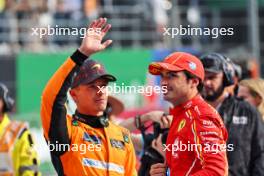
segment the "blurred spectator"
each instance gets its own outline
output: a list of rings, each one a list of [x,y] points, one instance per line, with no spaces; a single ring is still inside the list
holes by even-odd
[[[33,10],[31,5],[33,5],[28,1],[30,0],[19,0],[19,1],[15,3],[15,12],[17,20],[18,25],[18,43],[23,47],[27,44],[28,40],[28,33],[30,29],[26,26],[30,26],[30,21],[32,18],[32,14]]]
[[[152,111],[150,112],[127,119],[121,122],[120,125],[130,130],[130,132],[134,132],[136,130],[140,130],[140,134],[131,133],[131,140],[133,141],[134,147],[136,151],[139,155],[141,163],[138,173],[139,176],[149,176],[149,172],[151,167],[151,165],[165,161],[165,153],[163,150],[162,145],[166,143],[168,132],[168,128],[170,127],[172,120],[172,115],[167,115],[162,111]],[[153,127],[153,132],[149,132],[148,128]],[[149,125],[148,122],[152,122]]]
[[[58,0],[56,4],[56,10],[53,16],[53,26],[55,29],[56,25],[60,28],[64,28],[69,27],[69,20],[71,16],[70,12],[69,11],[68,12],[64,3],[64,0]],[[68,41],[67,37],[64,36],[54,35],[53,38],[54,43],[60,46],[63,46],[69,44]]]
[[[5,3],[6,0],[0,0],[0,13],[4,10],[5,6],[6,1]]]
[[[11,12],[11,8],[10,8],[12,4],[12,1],[8,0],[0,0],[0,22],[1,20],[0,27],[0,44],[3,43],[9,43],[11,39],[11,31],[15,29],[13,29],[11,27],[11,18],[15,18],[14,17]]]
[[[99,5],[100,5],[98,1],[99,0],[84,0],[83,3],[83,8],[85,17],[91,20],[97,18],[99,14]]]
[[[225,58],[228,64],[229,69],[233,80],[233,84],[228,86],[225,88],[227,92],[231,94],[232,96],[237,94],[238,88],[238,83],[240,80],[242,76],[242,71],[240,66],[236,64],[230,59],[226,57],[227,58]]]
[[[14,104],[14,100],[10,97],[9,92],[7,88],[4,84],[0,83],[0,154],[1,152],[0,159],[1,163],[0,166],[0,175],[3,176],[7,175],[22,176],[37,176],[41,175],[38,169],[39,162],[36,151],[35,151],[32,137],[27,124],[28,123],[10,120],[7,114],[8,112],[12,111]]]
[[[80,21],[83,17],[84,13],[83,15],[83,1],[85,0],[63,0],[64,2],[64,7],[66,12],[69,12],[70,16],[70,21],[69,23],[71,27],[80,27]],[[87,21],[84,23],[87,24]]]
[[[242,98],[246,101],[248,102],[252,105],[258,108],[259,111],[262,115],[264,121],[264,80],[260,78],[257,79],[245,79],[239,82],[238,97]]]
[[[248,103],[239,99],[227,92],[225,88],[234,84],[233,75],[233,71],[230,67],[226,57],[218,53],[212,53],[200,57],[205,69],[205,75],[203,97],[218,111],[222,118],[228,131],[228,146],[232,146],[233,150],[227,150],[227,154],[229,167],[229,176],[258,176],[264,173],[264,124],[258,111]]]
[[[87,23],[88,22],[84,19],[83,6],[83,2],[80,0],[71,1],[69,0],[57,0],[56,3],[56,8],[55,12],[53,16],[53,27],[56,28],[67,28],[66,32],[67,31],[71,31],[72,33],[73,28],[78,29],[82,27],[88,27],[83,25],[83,21],[86,25]],[[53,42],[59,46],[74,45],[80,42],[81,41],[80,37],[80,33],[77,34],[79,35],[67,35],[69,34],[63,35],[58,35],[52,36]]]
[[[168,16],[166,10],[164,6],[164,0],[144,0],[146,1],[142,1],[142,5],[144,8],[142,27],[142,29],[144,33],[142,33],[142,38],[144,39],[147,35],[147,40],[142,40],[142,45],[145,46],[153,46],[155,43],[164,41],[163,40],[163,34],[164,30],[163,28],[167,27],[168,21]]]

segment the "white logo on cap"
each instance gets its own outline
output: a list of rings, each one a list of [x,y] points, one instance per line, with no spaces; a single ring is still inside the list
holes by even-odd
[[[190,62],[189,64],[189,68],[192,70],[196,70],[197,67],[195,63],[194,62]]]

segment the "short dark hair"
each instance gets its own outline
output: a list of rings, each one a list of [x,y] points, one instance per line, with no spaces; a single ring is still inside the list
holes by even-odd
[[[183,71],[187,78],[187,80],[189,80],[195,78],[199,79],[199,83],[197,87],[197,89],[199,93],[202,92],[204,84],[203,86],[203,84],[202,80],[196,76],[191,73],[187,71]]]

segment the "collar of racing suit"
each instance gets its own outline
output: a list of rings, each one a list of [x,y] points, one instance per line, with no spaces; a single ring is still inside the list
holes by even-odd
[[[172,108],[170,108],[170,114],[178,114],[185,110],[189,108],[195,104],[199,101],[203,99],[200,94],[198,94],[191,99],[187,101]]]
[[[108,126],[109,124],[108,119],[105,115],[105,114],[101,116],[97,116],[87,115],[82,114],[77,111],[76,111],[74,115],[73,116],[73,120],[76,120],[86,124],[94,128],[103,128]]]

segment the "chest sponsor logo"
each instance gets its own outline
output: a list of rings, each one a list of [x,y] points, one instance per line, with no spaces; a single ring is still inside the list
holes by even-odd
[[[201,140],[204,141],[211,141],[215,142],[219,140],[217,137],[201,137]]]
[[[201,136],[212,135],[218,136],[218,133],[214,131],[204,131],[200,132],[200,134]]]
[[[177,132],[181,131],[184,127],[186,124],[186,120],[184,119],[182,119],[179,124],[178,127]]]
[[[216,127],[212,121],[208,120],[202,120],[202,123],[205,128],[216,128]]]
[[[129,143],[130,142],[128,134],[124,133],[122,133],[124,141],[127,143]]]
[[[187,103],[184,107],[186,109],[190,108],[192,106],[193,102],[191,101]]]
[[[233,116],[233,124],[240,125],[238,124],[244,125],[248,124],[248,117],[244,116],[239,116],[241,117],[237,116]]]
[[[102,143],[100,138],[98,136],[94,135],[90,135],[86,132],[84,132],[83,139],[84,141],[89,142],[96,144],[101,144]]]
[[[78,121],[77,120],[73,120],[72,123],[73,126],[78,126]]]
[[[114,139],[110,139],[111,146],[115,148],[124,150],[124,142],[119,140]]]

